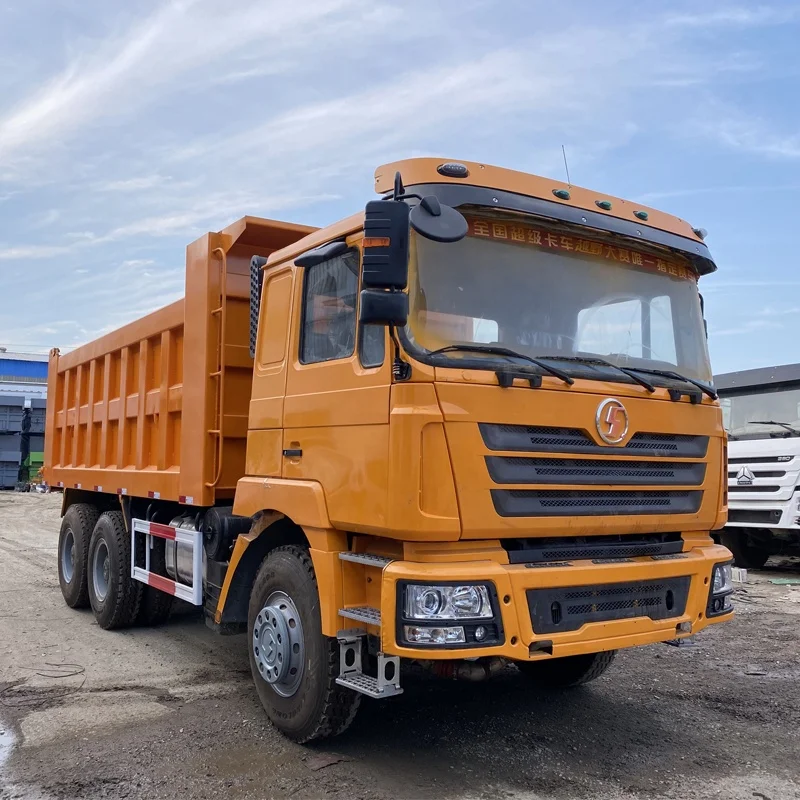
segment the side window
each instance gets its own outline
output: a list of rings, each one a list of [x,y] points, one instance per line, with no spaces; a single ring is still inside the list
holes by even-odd
[[[348,252],[307,268],[304,289],[304,303],[300,350],[301,363],[314,363],[346,358],[354,353],[356,330],[356,300],[358,285],[358,257],[355,251]]]

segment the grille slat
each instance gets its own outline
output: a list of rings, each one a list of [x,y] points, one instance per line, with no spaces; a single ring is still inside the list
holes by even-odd
[[[576,536],[511,539],[501,540],[512,564],[562,561],[567,560],[632,558],[647,556],[656,557],[666,554],[679,554],[683,547],[683,541],[679,532],[670,533]]]
[[[785,471],[775,470],[751,470],[755,478],[780,478],[785,477],[786,473]],[[734,479],[738,476],[738,471],[728,471],[728,479]]]
[[[654,620],[668,619],[681,616],[685,611],[691,579],[685,576],[651,581],[618,583],[576,588],[564,587],[526,590],[533,629],[536,634],[542,634],[576,630],[586,623],[641,617],[649,617]]]
[[[739,485],[729,486],[728,491],[731,493],[743,493],[776,492],[780,491],[782,487],[775,485],[764,485],[750,484],[752,485],[741,486]]]
[[[698,490],[670,491],[632,491],[619,490],[597,491],[561,490],[506,490],[492,489],[491,493],[496,512],[502,517],[581,516],[606,516],[620,514],[630,514],[634,515],[667,513],[684,514],[694,513],[699,509],[703,492]]]
[[[597,444],[583,429],[542,426],[506,425],[481,422],[479,426],[486,447],[493,451],[541,452],[589,454],[631,454],[655,457],[701,458],[706,455],[709,437],[677,434],[636,432],[624,447]]]
[[[485,456],[487,468],[493,481],[498,484],[563,484],[588,485],[602,483],[625,485],[679,485],[700,486],[705,478],[706,464],[701,462],[619,461],[579,459],[558,459],[523,457]]]
[[[785,464],[789,461],[793,460],[793,456],[786,457],[772,456],[761,456],[759,457],[731,457],[727,460],[729,464],[754,464],[758,463],[771,464]]]

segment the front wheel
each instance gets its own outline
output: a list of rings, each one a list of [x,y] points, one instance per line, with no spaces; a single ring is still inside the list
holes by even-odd
[[[287,737],[300,743],[337,735],[350,726],[360,703],[360,695],[335,683],[339,673],[339,642],[322,634],[318,590],[312,562],[306,550],[295,545],[274,549],[264,561],[256,577],[251,594],[248,617],[248,646],[251,669],[259,697],[273,724]]]
[[[756,542],[747,534],[746,530],[731,530],[723,529],[720,537],[722,544],[730,550],[734,557],[734,562],[736,566],[747,569],[760,569],[765,565],[770,555],[768,548]]]
[[[517,663],[518,670],[544,688],[561,689],[569,688],[585,684],[599,677],[609,668],[615,657],[617,651],[608,651],[600,653],[586,654],[538,661]]]

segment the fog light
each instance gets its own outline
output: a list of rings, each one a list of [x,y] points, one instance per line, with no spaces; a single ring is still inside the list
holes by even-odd
[[[465,643],[465,637],[464,628],[460,626],[454,627],[422,627],[407,625],[404,628],[405,638],[408,643],[430,645],[434,646],[439,645],[461,644]]]
[[[475,628],[474,634],[476,641],[480,642],[484,640],[487,634],[487,629],[482,625]]]
[[[712,594],[716,595],[729,592],[733,590],[732,581],[732,567],[730,563],[725,564],[718,564],[714,566]]]

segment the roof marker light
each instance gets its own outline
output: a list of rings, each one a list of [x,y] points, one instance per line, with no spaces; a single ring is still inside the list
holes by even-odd
[[[612,208],[612,202],[605,200],[596,200],[596,205],[600,208],[609,212]]]
[[[635,216],[639,219],[645,221],[647,220],[649,216],[648,212],[639,210],[635,211],[634,212],[634,216]]]
[[[553,192],[554,196],[562,200],[569,200],[571,196],[569,191],[562,189],[554,189]]]
[[[692,230],[696,236],[704,241],[708,234],[707,230],[703,228],[693,228]]]
[[[455,178],[465,178],[469,176],[469,170],[464,164],[452,162],[450,162],[439,165],[436,171],[445,176]]]

